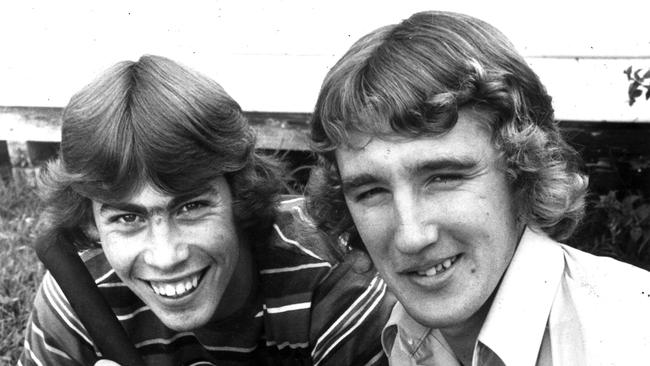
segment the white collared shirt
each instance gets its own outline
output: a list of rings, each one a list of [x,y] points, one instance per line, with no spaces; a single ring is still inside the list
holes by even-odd
[[[472,366],[528,366],[633,365],[650,365],[650,272],[609,258],[593,256],[559,243],[530,229],[526,229],[492,304],[479,335],[473,356]],[[416,365],[461,366],[439,330],[428,328],[419,324],[408,315],[402,305],[397,303],[382,333],[382,345],[392,365]]]

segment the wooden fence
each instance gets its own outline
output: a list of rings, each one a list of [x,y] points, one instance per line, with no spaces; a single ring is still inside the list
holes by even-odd
[[[14,178],[31,180],[29,176],[34,174],[40,164],[56,155],[59,147],[62,108],[42,107],[0,107],[0,174],[5,180]],[[309,113],[245,112],[246,116],[257,132],[257,147],[264,150],[304,153],[309,151],[307,125]]]
[[[585,168],[590,175],[592,192],[601,193],[614,189],[638,189],[650,191],[650,123],[625,122],[560,121],[560,126],[568,140],[581,154],[585,162]],[[51,158],[57,153],[60,139],[60,115],[63,108],[25,107],[0,107],[0,175],[5,179],[26,179],[29,183],[42,162]],[[309,153],[307,122],[310,117],[310,113],[244,112],[258,133],[257,148],[281,152],[293,168],[313,163],[313,157]],[[305,179],[307,172],[303,171],[301,179]]]

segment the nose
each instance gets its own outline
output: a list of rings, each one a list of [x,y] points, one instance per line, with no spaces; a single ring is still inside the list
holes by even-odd
[[[395,204],[395,212],[397,227],[395,241],[395,245],[400,252],[406,254],[417,254],[427,247],[434,244],[438,241],[439,232],[437,223],[432,219],[431,214],[428,209],[419,205],[416,197],[402,197]]]
[[[167,271],[172,269],[183,263],[189,256],[189,249],[186,244],[184,239],[175,227],[166,220],[159,220],[152,220],[147,234],[149,243],[146,251],[144,254],[144,261],[145,263],[162,271]]]

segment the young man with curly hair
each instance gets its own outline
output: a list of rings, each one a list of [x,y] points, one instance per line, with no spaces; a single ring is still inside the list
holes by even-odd
[[[537,76],[502,33],[489,24],[466,15],[436,11],[417,13],[400,23],[380,28],[359,39],[328,73],[321,88],[311,124],[312,139],[321,161],[311,181],[309,209],[319,226],[335,236],[343,236],[351,246],[364,249],[399,301],[382,333],[383,349],[394,365],[626,365],[646,363],[650,343],[650,274],[630,265],[584,253],[557,242],[570,236],[583,214],[587,178],[580,172],[577,153],[562,139],[547,92]]]
[[[255,135],[237,103],[215,82],[164,57],[144,56],[136,62],[120,62],[72,97],[62,116],[61,158],[49,163],[42,174],[41,187],[47,206],[50,230],[56,230],[65,241],[79,249],[89,273],[146,365],[303,365],[384,364],[379,335],[392,307],[383,282],[373,271],[356,271],[354,253],[343,254],[305,215],[301,198],[280,199],[285,173],[278,161],[255,152]],[[37,294],[27,330],[21,365],[91,365],[104,357],[53,276],[47,273]]]

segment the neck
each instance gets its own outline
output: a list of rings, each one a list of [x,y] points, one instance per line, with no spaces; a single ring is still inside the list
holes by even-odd
[[[245,239],[240,244],[240,249],[238,261],[228,285],[216,310],[213,320],[217,321],[240,316],[242,312],[247,312],[251,306],[255,306],[258,295],[258,279],[257,268],[249,244]]]
[[[466,366],[471,365],[474,351],[479,335],[491,306],[505,274],[505,271],[498,284],[488,299],[479,310],[464,322],[454,326],[439,329],[461,364]],[[526,228],[526,224],[521,224],[519,228],[519,236],[514,251],[517,248]]]
[[[475,345],[484,322],[486,318],[492,303],[493,295],[483,305],[480,309],[464,322],[455,326],[440,329],[441,332],[457,358],[463,365],[467,366],[471,365]]]

